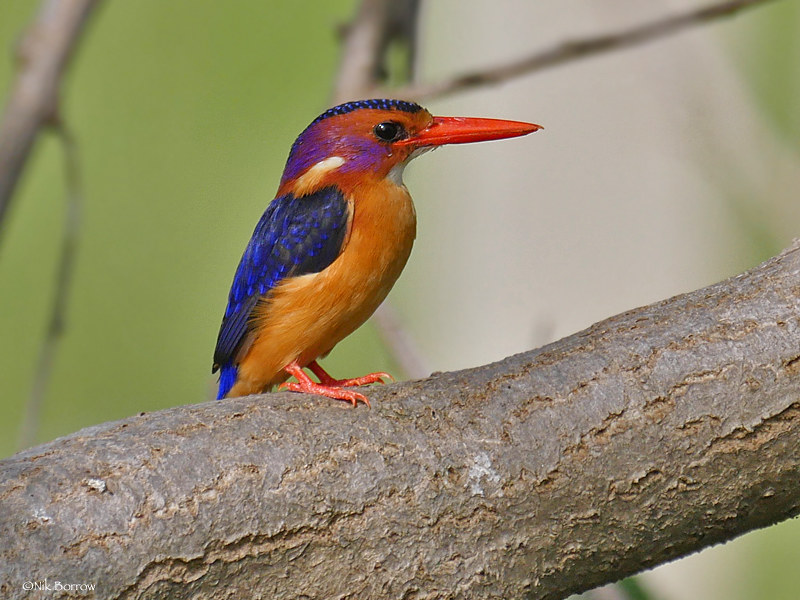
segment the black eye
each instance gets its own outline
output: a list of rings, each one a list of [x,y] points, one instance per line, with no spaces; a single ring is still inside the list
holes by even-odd
[[[377,124],[372,131],[378,139],[385,142],[392,142],[405,137],[406,133],[403,127],[398,123],[392,121],[388,121]]]

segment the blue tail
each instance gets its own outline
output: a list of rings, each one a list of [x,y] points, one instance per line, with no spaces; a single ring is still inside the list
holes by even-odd
[[[238,369],[236,365],[232,364],[228,364],[221,367],[219,383],[219,389],[217,399],[220,400],[226,396],[235,383],[238,375]]]

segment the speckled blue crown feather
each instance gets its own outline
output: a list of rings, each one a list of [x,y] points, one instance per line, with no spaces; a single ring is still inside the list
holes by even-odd
[[[369,99],[349,102],[338,105],[329,109],[316,118],[309,126],[313,125],[329,117],[348,113],[360,109],[398,110],[411,113],[419,112],[423,108],[415,103],[401,100],[387,99]]]

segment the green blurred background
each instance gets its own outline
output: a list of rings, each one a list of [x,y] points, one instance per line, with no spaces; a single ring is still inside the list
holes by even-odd
[[[103,4],[90,23],[64,86],[63,113],[79,144],[85,195],[78,255],[67,321],[39,424],[38,441],[46,441],[88,425],[212,398],[215,380],[210,373],[211,357],[232,274],[253,227],[275,190],[290,145],[299,131],[328,105],[338,60],[338,29],[352,17],[355,0],[310,1],[120,0]],[[800,151],[800,1],[782,0],[715,27],[714,35],[775,147],[781,147],[780,173],[764,175],[774,191],[737,171],[733,154],[751,141],[709,152],[707,183],[721,198],[718,210],[729,225],[727,240],[697,258],[701,275],[652,292],[650,301],[734,274],[777,252],[800,232],[796,184]],[[0,444],[0,457],[14,453],[50,308],[65,211],[63,159],[57,140],[49,133],[38,144],[19,187],[0,241]],[[795,520],[702,555],[683,570],[691,591],[675,595],[657,576],[653,581],[662,598],[770,598],[791,600],[800,597],[800,527]],[[418,204],[422,237],[398,296],[411,323],[447,322],[448,314],[431,310],[436,294],[425,283],[443,277],[434,266],[442,256],[428,250],[452,223],[445,208]],[[369,324],[340,345],[325,363],[335,375],[398,369]],[[0,98],[5,98],[13,76],[12,46],[39,6],[39,0],[0,0]],[[472,92],[443,106],[486,116],[533,118],[504,105],[488,114]],[[430,1],[423,29],[433,49],[438,28],[455,28],[443,6]],[[433,161],[416,171],[415,196],[448,178],[434,172],[447,166]],[[496,4],[510,31],[519,26],[527,3],[510,0]],[[543,115],[548,141],[532,150],[558,157],[559,122]],[[433,352],[433,367],[469,366],[471,358],[449,363]],[[702,137],[707,116],[697,105],[697,126],[689,136]],[[429,52],[423,74],[438,77],[435,53]],[[536,344],[530,343],[497,350],[492,359]],[[438,337],[439,346],[466,346],[462,340]],[[597,315],[586,309],[589,322],[612,313],[602,307]],[[465,13],[478,4],[449,3]],[[544,98],[552,88],[542,84],[537,91]],[[646,301],[622,301],[619,310]],[[575,70],[596,68],[598,63],[584,63]],[[545,45],[530,39],[529,49]],[[553,295],[565,294],[556,282]]]

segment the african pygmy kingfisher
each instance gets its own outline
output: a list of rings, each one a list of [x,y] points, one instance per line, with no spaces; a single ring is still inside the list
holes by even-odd
[[[504,120],[434,116],[414,102],[378,99],[345,103],[325,111],[302,132],[292,146],[277,194],[259,221],[241,259],[233,281],[215,349],[213,372],[220,371],[218,399],[262,392],[277,384],[292,391],[313,393],[350,402],[355,406],[358,400],[370,404],[364,395],[346,388],[391,379],[387,373],[373,373],[353,379],[335,380],[316,361],[330,352],[336,344],[364,323],[384,300],[406,264],[415,237],[416,217],[412,200],[402,180],[403,170],[410,160],[435,146],[517,137],[537,131],[539,125]],[[320,382],[313,381],[303,368],[315,374]],[[293,375],[297,383],[281,383]]]

